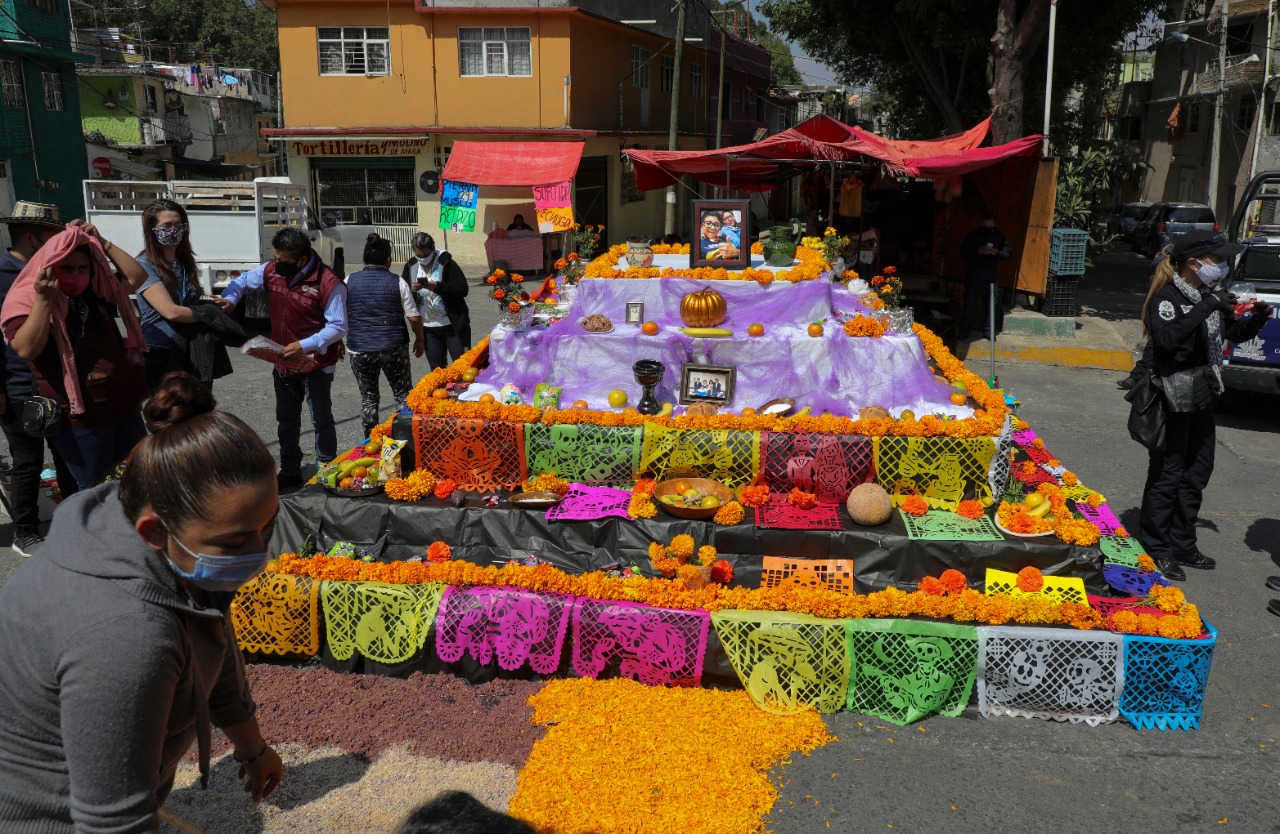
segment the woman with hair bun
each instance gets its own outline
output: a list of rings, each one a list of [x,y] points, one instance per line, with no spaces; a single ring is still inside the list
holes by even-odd
[[[353,374],[360,392],[362,423],[365,436],[379,423],[380,392],[379,376],[385,374],[398,407],[404,404],[412,385],[406,318],[414,331],[414,356],[421,357],[424,353],[424,335],[420,314],[408,286],[389,269],[392,259],[392,244],[375,233],[369,235],[364,252],[364,267],[347,278],[348,301],[347,306],[348,330],[347,342]]]
[[[143,408],[149,435],[134,448],[121,480],[75,494],[60,505],[46,543],[35,557],[23,563],[0,591],[0,748],[0,831],[89,832],[158,832],[158,814],[172,786],[178,764],[195,742],[202,784],[207,784],[211,726],[220,727],[232,744],[246,790],[256,802],[270,795],[283,779],[282,761],[261,735],[228,609],[236,590],[264,570],[278,505],[274,458],[258,435],[236,416],[218,409],[209,389],[187,373],[171,373]]]

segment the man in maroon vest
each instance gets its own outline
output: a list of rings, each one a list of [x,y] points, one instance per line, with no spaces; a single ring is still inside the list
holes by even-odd
[[[275,234],[272,241],[275,259],[232,280],[217,302],[229,313],[247,290],[267,290],[273,340],[285,346],[284,359],[309,354],[320,366],[309,373],[297,373],[278,363],[273,370],[280,453],[279,487],[283,489],[301,486],[301,411],[304,400],[309,404],[315,438],[315,452],[318,463],[326,463],[337,455],[336,429],[331,406],[331,389],[335,364],[345,355],[342,340],[347,331],[346,305],[347,295],[342,276],[337,275],[312,251],[309,237],[300,228],[286,227]]]

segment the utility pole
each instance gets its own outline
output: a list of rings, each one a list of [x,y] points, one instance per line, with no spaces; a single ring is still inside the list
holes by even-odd
[[[1057,0],[1050,0],[1050,9],[1046,82],[1044,104],[1042,139],[1042,157],[1049,157],[1050,120],[1052,97],[1052,88],[1056,31]]]
[[[734,6],[746,2],[746,0],[735,0],[735,2],[729,3],[717,11],[721,15],[720,26],[720,36],[719,69],[717,77],[717,83],[718,87],[716,101],[717,106],[716,125],[716,149],[722,148],[722,127],[724,107],[724,80],[725,58],[727,34],[723,16]]]
[[[675,42],[675,49],[670,107],[668,138],[668,150],[678,151],[679,114],[682,74],[683,50],[686,20],[687,0],[679,0]],[[671,235],[676,232],[677,184],[673,184],[667,188],[666,197],[664,234]]]
[[[1213,209],[1215,217],[1221,221],[1218,203],[1222,121],[1224,115],[1225,65],[1227,54],[1228,0],[1221,0],[1220,24],[1217,77],[1217,88],[1215,92],[1214,118],[1211,143],[1211,154],[1206,203]]]

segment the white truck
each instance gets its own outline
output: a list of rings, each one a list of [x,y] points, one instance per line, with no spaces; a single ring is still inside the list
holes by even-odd
[[[141,181],[85,180],[86,221],[98,227],[104,237],[134,255],[143,252],[142,212],[158,198],[170,199],[184,206],[188,215],[190,236],[200,274],[199,279],[207,294],[223,289],[234,278],[272,258],[271,238],[279,229],[289,226],[306,229],[317,254],[338,273],[343,275],[348,251],[359,262],[367,236],[376,229],[366,225],[323,225],[309,204],[305,188],[279,176],[246,182],[202,181]],[[267,318],[267,303],[263,293],[251,293],[244,303],[246,317]]]

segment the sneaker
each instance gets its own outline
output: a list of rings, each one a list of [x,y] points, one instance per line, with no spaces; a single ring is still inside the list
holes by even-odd
[[[1280,616],[1280,598],[1269,601],[1267,609],[1270,613]]]
[[[1157,559],[1157,565],[1160,571],[1167,579],[1178,582],[1185,581],[1187,576],[1181,566],[1173,558]]]
[[[302,486],[304,482],[301,474],[291,474],[279,473],[277,477],[278,490],[283,491],[289,489],[295,489]]]
[[[1275,591],[1280,592],[1280,576],[1271,576],[1266,580],[1265,584],[1268,589]]]
[[[1175,555],[1175,560],[1182,565],[1191,568],[1205,570],[1213,570],[1216,566],[1216,560],[1196,550],[1189,554],[1185,554]]]
[[[12,550],[21,556],[25,558],[29,557],[35,553],[45,541],[44,537],[34,532],[17,533],[12,546]]]

